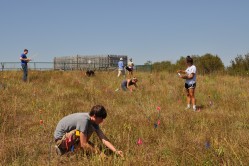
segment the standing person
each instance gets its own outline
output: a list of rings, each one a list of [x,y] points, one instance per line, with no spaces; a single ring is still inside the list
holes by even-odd
[[[28,58],[27,59],[28,50],[26,49],[24,49],[23,55],[22,53],[20,57],[21,63],[21,64],[23,71],[23,81],[26,82],[27,81],[28,73],[28,67],[27,63],[32,60]]]
[[[137,84],[136,84],[138,80],[136,79],[138,78],[134,77],[131,79],[127,79],[122,81],[121,86],[121,88],[125,91],[129,90],[128,89],[132,92],[131,84],[132,85],[134,85],[137,89]]]
[[[124,69],[123,58],[121,57],[119,62],[118,63],[118,78],[122,72],[122,75],[124,75]]]
[[[128,63],[128,67],[127,65],[126,70],[128,70],[130,76],[133,76],[133,70],[134,64],[132,60],[132,58],[130,58]]]
[[[196,111],[196,105],[195,94],[196,80],[196,76],[197,70],[196,72],[196,67],[197,66],[193,65],[193,59],[189,56],[187,56],[186,59],[187,69],[185,71],[181,70],[178,70],[177,72],[180,78],[185,79],[185,87],[187,95],[187,106],[185,110],[187,110],[191,108],[191,102],[193,106],[193,110]],[[183,74],[185,75],[180,75]]]
[[[73,149],[78,144],[83,151],[87,153],[100,154],[102,154],[99,149],[94,147],[94,146],[89,140],[93,132],[97,132],[96,133],[104,145],[106,146],[116,154],[122,157],[123,155],[122,151],[117,150],[109,141],[102,131],[99,126],[107,116],[107,113],[105,108],[101,105],[94,105],[89,113],[77,113],[71,114],[61,119],[57,125],[57,126],[54,133],[54,137],[56,144],[56,151],[58,155],[61,155]]]

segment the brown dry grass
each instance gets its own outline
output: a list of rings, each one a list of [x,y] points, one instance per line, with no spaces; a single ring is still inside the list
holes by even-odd
[[[0,165],[119,165],[249,165],[249,90],[248,78],[215,75],[205,76],[198,76],[198,80],[196,92],[197,104],[202,107],[200,112],[184,111],[185,103],[185,96],[183,86],[183,80],[179,80],[176,74],[163,73],[136,73],[139,88],[132,93],[119,91],[115,92],[123,78],[117,78],[115,73],[100,72],[93,78],[85,77],[81,71],[30,71],[29,83],[22,83],[21,78],[22,72],[10,71],[1,73],[2,84],[6,85],[5,89],[0,88],[0,139],[1,143],[0,150]],[[109,159],[103,160],[98,156],[87,158],[78,153],[69,154],[61,157],[55,156],[54,149],[51,149],[54,129],[61,118],[71,113],[78,112],[88,112],[94,104],[102,104],[108,109],[108,116],[102,126],[103,130],[115,146],[123,151],[125,155],[125,160],[111,155]],[[156,107],[161,106],[160,117],[161,124],[157,128],[153,127],[158,115]],[[99,140],[93,134],[92,141],[99,145]],[[143,144],[138,147],[137,142],[138,138],[143,139]],[[204,145],[210,141],[209,149]],[[40,126],[40,119],[45,122]],[[213,105],[208,105],[211,100]]]

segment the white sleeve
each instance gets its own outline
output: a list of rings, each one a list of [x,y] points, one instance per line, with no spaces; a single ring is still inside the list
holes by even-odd
[[[194,65],[193,67],[191,67],[190,72],[192,75],[192,73],[196,74],[196,67]]]

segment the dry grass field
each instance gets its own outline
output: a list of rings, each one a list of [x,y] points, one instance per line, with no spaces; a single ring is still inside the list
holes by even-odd
[[[178,78],[176,73],[134,73],[139,80],[138,88],[132,92],[115,91],[120,85],[123,78],[117,78],[117,72],[97,72],[95,77],[85,77],[84,73],[80,71],[29,71],[29,83],[22,83],[22,71],[6,71],[0,73],[1,80],[0,93],[0,165],[118,165],[249,165],[249,78],[217,75],[197,76],[197,82],[196,95],[199,112],[195,112],[191,110],[185,111],[186,106],[184,88],[184,81]],[[59,120],[66,115],[77,112],[89,112],[92,106],[97,104],[103,104],[108,112],[107,118],[101,126],[103,131],[114,145],[124,153],[125,157],[121,158],[110,154],[108,158],[103,159],[98,156],[85,157],[79,152],[69,153],[60,157],[55,154],[53,146],[53,132]],[[100,146],[101,144],[95,133],[90,140]],[[137,145],[138,138],[142,139],[142,144]],[[155,126],[158,116],[160,121],[159,125]],[[158,105],[162,110],[157,110]]]

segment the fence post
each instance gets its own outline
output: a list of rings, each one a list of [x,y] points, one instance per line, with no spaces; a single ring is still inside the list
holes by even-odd
[[[77,53],[77,71],[78,69],[78,65],[79,61],[78,63],[78,57],[79,57]]]
[[[2,68],[2,72],[4,69],[4,63],[1,63]]]

